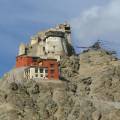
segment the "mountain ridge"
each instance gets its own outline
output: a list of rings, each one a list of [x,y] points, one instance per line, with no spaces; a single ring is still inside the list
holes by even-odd
[[[109,52],[102,49],[90,49],[76,56],[74,55],[70,57],[63,57],[60,63],[61,69],[61,81],[50,81],[52,82],[44,81],[44,82],[29,80],[24,80],[21,82],[9,81],[9,73],[4,77],[2,81],[0,81],[0,119],[5,120],[27,120],[25,119],[34,120],[91,120],[119,120],[120,116],[120,92],[119,94],[120,86],[120,60],[110,54]]]

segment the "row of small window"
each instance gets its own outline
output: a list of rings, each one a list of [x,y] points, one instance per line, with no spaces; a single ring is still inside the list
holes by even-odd
[[[43,73],[43,69],[40,69],[36,68],[35,71],[35,73],[39,73],[37,72]],[[51,72],[49,73],[54,74],[55,70],[53,69],[49,71]],[[45,69],[45,73],[48,73],[48,69]]]
[[[44,69],[40,68],[41,69],[35,68],[35,73],[43,73],[44,71]],[[50,74],[54,74],[55,72],[54,68],[53,70],[52,68],[50,71]],[[30,72],[30,70],[26,71],[25,70],[25,74],[29,74]],[[48,69],[45,69],[45,73],[48,73]]]
[[[43,78],[43,75],[41,73],[40,77]],[[49,76],[52,78],[54,78],[54,75]],[[38,78],[38,74],[36,74],[35,77]],[[47,78],[48,78],[48,75],[44,76]]]
[[[38,74],[35,74],[35,77],[38,78]],[[41,74],[40,77],[43,77],[43,74]],[[48,75],[46,75],[46,78],[48,78]]]
[[[37,74],[35,74],[35,78],[39,78],[39,75]],[[42,74],[40,74],[40,78],[44,78],[44,75]],[[26,78],[29,79],[31,77],[27,75],[26,74]],[[54,75],[51,75],[50,77],[51,79],[54,78]],[[46,75],[45,78],[48,78],[48,75]],[[32,77],[33,77],[33,76],[32,75]]]
[[[43,73],[44,69],[40,68],[41,69],[35,68],[35,73],[39,73],[37,72]],[[48,69],[45,69],[45,73],[48,73]]]

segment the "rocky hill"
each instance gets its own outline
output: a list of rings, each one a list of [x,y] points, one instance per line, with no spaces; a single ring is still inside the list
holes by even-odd
[[[61,81],[32,81],[24,80],[21,82],[15,82],[9,80],[9,75],[7,74],[0,83],[0,120],[120,120],[120,60],[119,60],[113,56],[108,52],[102,49],[95,50],[91,49],[80,54],[80,56],[76,56],[66,57],[62,59],[61,63]]]

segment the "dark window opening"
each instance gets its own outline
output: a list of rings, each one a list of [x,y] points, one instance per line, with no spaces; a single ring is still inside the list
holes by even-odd
[[[34,62],[37,62],[38,61],[38,57],[34,57],[32,58]]]
[[[38,73],[38,68],[35,68],[35,73]]]
[[[28,52],[28,48],[25,48],[25,56]]]
[[[38,77],[38,74],[36,74],[35,77]]]
[[[47,70],[46,68],[45,73],[48,73],[48,69]]]
[[[43,69],[41,67],[40,72],[41,73],[43,73]]]
[[[43,51],[45,51],[45,47],[43,47]]]
[[[65,30],[70,30],[70,27],[65,27]]]
[[[39,75],[42,77],[43,77],[43,74]]]
[[[54,64],[50,64],[50,67],[53,68],[54,68]]]

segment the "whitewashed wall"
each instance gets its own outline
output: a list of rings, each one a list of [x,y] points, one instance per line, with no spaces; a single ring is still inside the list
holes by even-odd
[[[46,51],[47,53],[52,52],[59,53],[57,54],[61,53],[60,54],[64,52],[64,50],[62,42],[62,38],[58,37],[48,37],[46,40]]]

